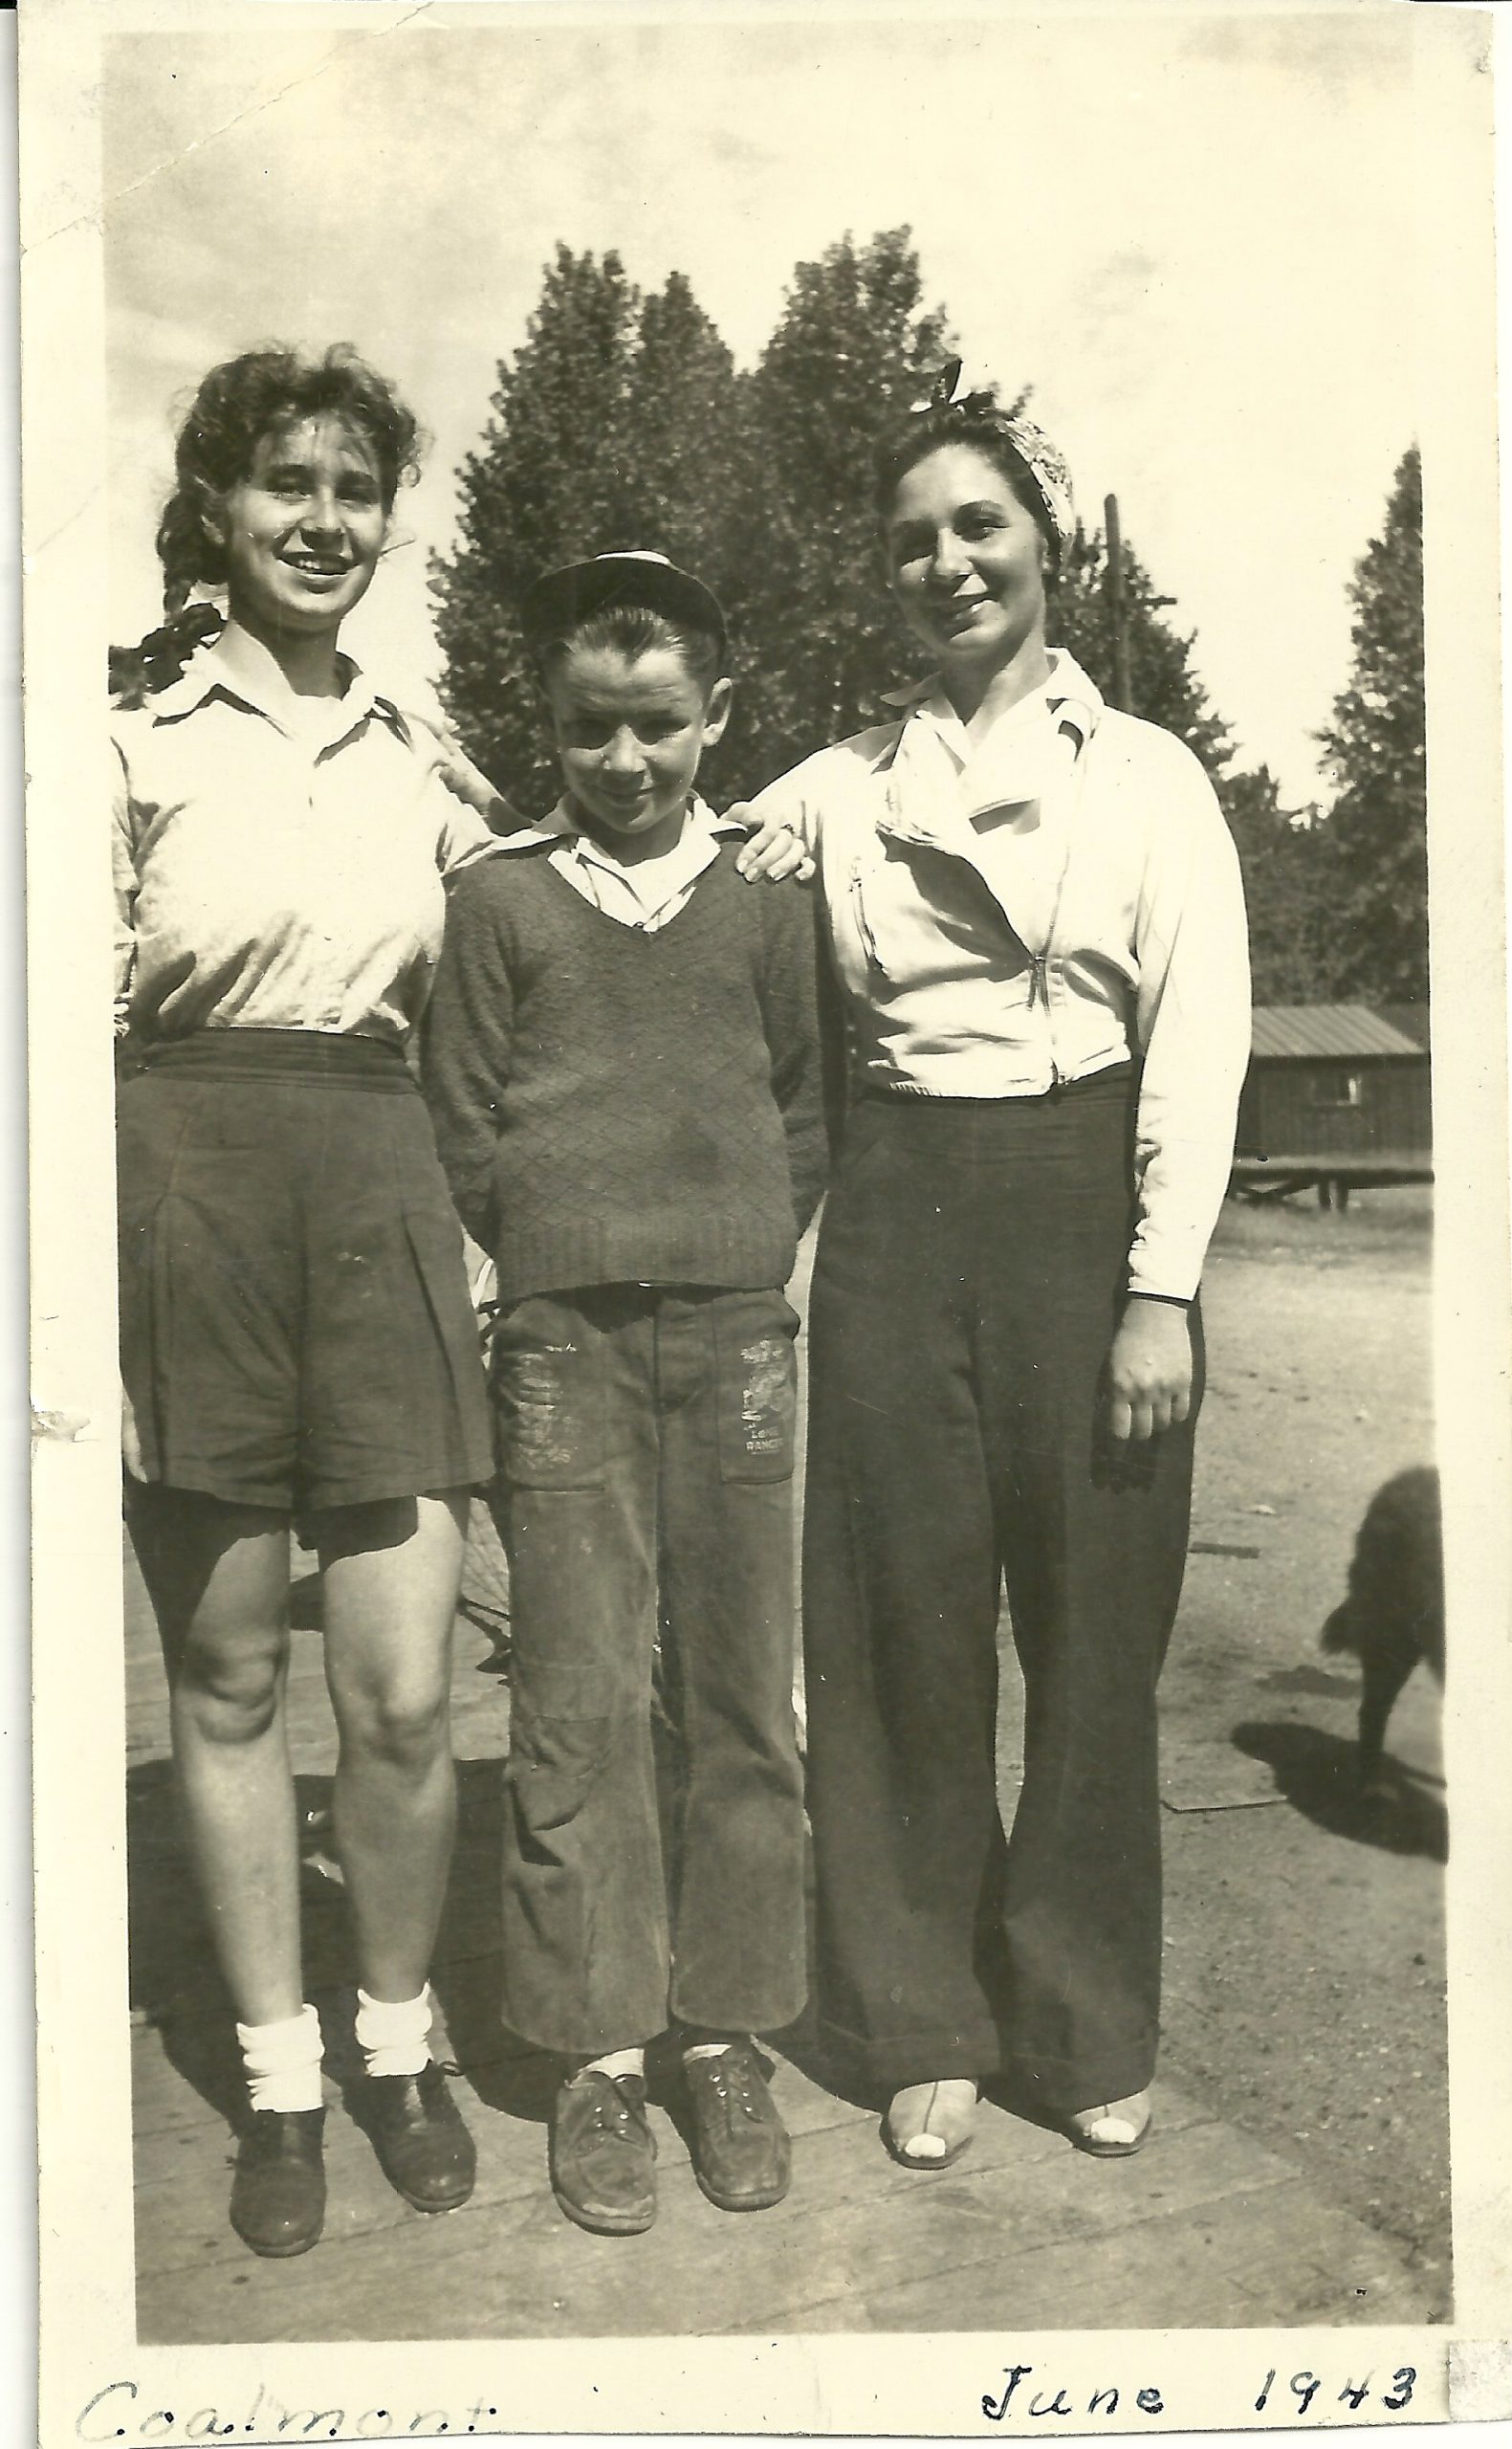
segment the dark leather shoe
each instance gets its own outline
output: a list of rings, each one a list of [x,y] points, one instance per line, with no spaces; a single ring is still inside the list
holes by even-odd
[[[692,2116],[692,2152],[695,2176],[705,2195],[722,2209],[738,2212],[772,2207],[786,2195],[791,2179],[791,2139],[773,2102],[754,2045],[740,2041],[715,2054],[684,2060],[684,2070]]]
[[[267,2257],[290,2257],[310,2249],[321,2235],[326,2199],[322,2147],[324,2107],[294,2112],[259,2110],[250,2112],[238,2150],[230,2208],[230,2225],[254,2253]]]
[[[386,2177],[407,2202],[424,2213],[443,2212],[462,2205],[472,2192],[477,2159],[473,2141],[449,2092],[441,2067],[432,2062],[418,2073],[365,2078],[366,2127]]]
[[[600,2235],[639,2234],[651,2225],[656,2210],[655,2174],[656,2145],[646,2115],[646,2082],[634,2074],[612,2078],[598,2069],[583,2068],[559,2089],[553,2110],[550,2148],[550,2179],[560,2209],[579,2225]]]

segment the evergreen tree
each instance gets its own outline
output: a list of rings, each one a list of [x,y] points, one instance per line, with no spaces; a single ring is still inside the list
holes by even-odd
[[[632,544],[660,551],[702,576],[723,602],[739,576],[732,512],[736,490],[746,482],[744,399],[729,349],[695,300],[685,276],[673,271],[664,291],[646,297],[642,307],[618,441],[625,515],[636,522]]]
[[[611,251],[601,262],[559,247],[524,344],[512,364],[500,364],[490,426],[460,473],[459,543],[432,566],[438,637],[447,662],[442,695],[473,758],[522,810],[538,815],[557,795],[557,774],[518,625],[517,607],[530,583],[545,569],[598,551],[657,549],[700,570],[718,590],[730,568],[729,498],[746,464],[740,390],[730,355],[678,273],[661,292],[643,298]]]
[[[431,568],[437,632],[445,659],[442,697],[476,761],[516,804],[538,812],[544,770],[534,688],[520,641],[515,608],[527,585],[544,567],[599,546],[619,524],[619,475],[616,453],[639,299],[614,253],[601,263],[559,246],[524,343],[513,364],[500,364],[491,420],[478,452],[468,454],[460,474],[459,541],[449,560],[438,556]]]
[[[952,348],[942,312],[924,308],[920,266],[906,228],[858,243],[848,234],[795,272],[778,323],[750,384],[751,462],[739,514],[745,567],[731,598],[742,651],[729,775],[743,791],[755,789],[811,751],[876,718],[882,693],[896,680],[907,651],[883,584],[872,498],[872,450],[877,434],[901,418]]]
[[[1331,860],[1329,895],[1336,986],[1344,994],[1381,1004],[1428,999],[1428,952],[1421,468],[1416,447],[1408,450],[1396,472],[1384,527],[1358,563],[1351,588],[1353,672],[1349,686],[1335,699],[1330,725],[1319,737],[1334,791],[1326,828]]]

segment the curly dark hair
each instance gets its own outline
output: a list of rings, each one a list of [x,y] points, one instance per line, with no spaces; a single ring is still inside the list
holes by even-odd
[[[1047,546],[1050,574],[1059,571],[1062,546],[1043,499],[1020,455],[1002,431],[996,411],[948,404],[910,414],[902,429],[892,429],[874,445],[874,508],[879,519],[885,519],[906,474],[940,448],[958,446],[973,449],[998,470],[1024,509],[1035,518]]]
[[[176,483],[160,519],[155,544],[164,574],[164,623],[133,649],[112,651],[111,681],[119,695],[166,686],[217,620],[210,607],[187,605],[193,588],[225,582],[224,553],[205,516],[228,491],[250,474],[257,445],[268,434],[308,416],[338,418],[369,444],[376,459],[384,511],[390,510],[400,484],[417,474],[422,437],[416,420],[390,385],[349,345],[342,342],[311,359],[278,344],[249,351],[214,367],[203,380],[180,427],[175,452]]]

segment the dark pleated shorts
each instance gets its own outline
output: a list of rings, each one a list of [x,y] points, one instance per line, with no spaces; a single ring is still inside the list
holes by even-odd
[[[464,1269],[462,1235],[440,1167],[427,1114],[399,1050],[377,1040],[265,1030],[209,1030],[153,1050],[119,1092],[118,1131],[122,1371],[149,1479],[230,1502],[299,1512],[471,1485],[493,1469],[486,1386]]]

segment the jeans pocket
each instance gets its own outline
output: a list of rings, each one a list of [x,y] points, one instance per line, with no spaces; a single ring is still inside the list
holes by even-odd
[[[724,1295],[714,1315],[717,1428],[721,1478],[727,1483],[768,1484],[790,1480],[794,1471],[797,1396],[796,1338],[800,1321],[779,1291]]]
[[[546,1296],[534,1296],[513,1306],[499,1318],[494,1331],[492,1360],[498,1469],[505,1482],[522,1488],[580,1491],[601,1487],[603,1473],[605,1384],[603,1340],[574,1305]]]

